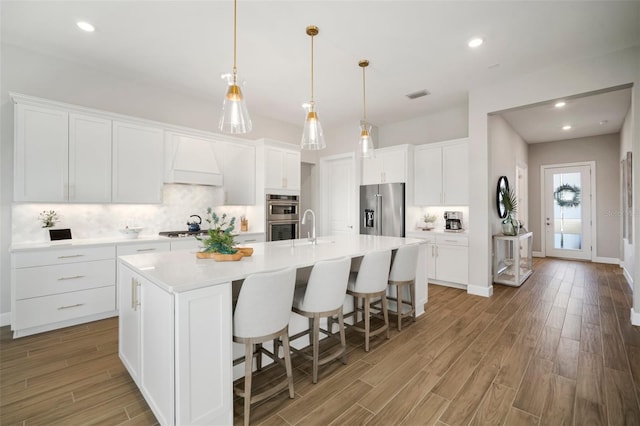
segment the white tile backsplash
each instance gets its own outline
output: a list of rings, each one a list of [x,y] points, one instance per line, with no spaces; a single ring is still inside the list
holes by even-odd
[[[407,210],[407,216],[406,231],[414,231],[424,226],[423,218],[426,213],[435,215],[437,219],[435,223],[435,229],[444,229],[445,225],[444,214],[445,211],[461,211],[463,215],[462,224],[464,229],[468,229],[469,219],[469,210],[468,206],[449,206],[443,207],[439,206],[437,207],[409,207]]]
[[[113,238],[121,237],[119,230],[125,227],[144,227],[139,236],[155,236],[161,231],[186,230],[190,215],[197,214],[203,218],[203,230],[208,228],[205,218],[207,208],[211,207],[219,214],[225,213],[236,218],[238,232],[240,215],[249,218],[249,231],[264,232],[264,224],[260,223],[265,215],[261,212],[262,206],[223,206],[224,194],[221,187],[193,185],[165,184],[163,190],[163,203],[158,205],[134,204],[16,204],[12,205],[12,244],[49,240],[48,231],[42,228],[38,218],[40,211],[54,209],[61,219],[54,228],[70,228],[74,239]]]

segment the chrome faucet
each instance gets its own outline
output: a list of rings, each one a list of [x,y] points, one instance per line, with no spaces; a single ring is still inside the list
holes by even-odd
[[[316,233],[316,217],[314,211],[310,209],[306,209],[303,214],[301,223],[303,226],[306,222],[306,219],[307,213],[311,213],[311,215],[313,219],[313,223],[312,232],[311,236],[308,236],[309,240],[313,245],[317,244]]]

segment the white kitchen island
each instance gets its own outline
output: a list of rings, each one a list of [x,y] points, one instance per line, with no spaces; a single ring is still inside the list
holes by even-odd
[[[120,357],[160,423],[164,425],[233,425],[232,358],[232,283],[254,273],[271,271],[287,267],[305,268],[323,260],[346,256],[353,258],[360,257],[373,250],[394,249],[406,244],[416,243],[421,245],[416,275],[416,315],[423,314],[427,297],[426,254],[424,241],[418,239],[356,235],[318,238],[318,244],[312,245],[307,240],[283,241],[253,244],[254,255],[237,262],[218,262],[208,259],[197,259],[193,250],[126,256],[118,258],[119,351]]]

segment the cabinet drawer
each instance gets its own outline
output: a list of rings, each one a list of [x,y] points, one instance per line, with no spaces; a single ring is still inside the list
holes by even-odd
[[[15,301],[15,324],[12,324],[13,328],[18,330],[64,321],[81,317],[115,310],[115,285],[112,286],[28,299]]]
[[[121,256],[128,255],[161,252],[170,251],[171,247],[171,243],[168,241],[152,241],[150,242],[139,243],[133,244],[121,244],[117,245],[117,256]]]
[[[115,285],[115,259],[68,264],[16,269],[15,278],[16,300],[23,299],[102,287]]]
[[[468,246],[468,238],[459,236],[449,236],[446,235],[442,236],[437,236],[436,241],[438,245],[447,245],[464,246]]]
[[[113,245],[107,245],[98,247],[75,247],[55,248],[30,252],[18,253],[13,253],[14,268],[21,268],[48,265],[52,265],[92,261],[110,259],[114,259],[115,255],[115,250]]]

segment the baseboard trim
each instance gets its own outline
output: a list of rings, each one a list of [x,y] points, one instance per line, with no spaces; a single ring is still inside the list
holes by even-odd
[[[640,326],[640,312],[636,312],[632,307],[631,309],[631,321],[632,325],[636,326]]]
[[[6,326],[11,324],[11,312],[0,313],[0,327],[2,326]]]
[[[489,287],[482,286],[468,285],[467,288],[467,293],[472,295],[476,295],[484,297],[491,297],[493,294],[493,286],[489,286]]]
[[[597,263],[610,264],[614,264],[619,265],[620,263],[620,259],[616,258],[604,257],[594,257],[591,261]]]
[[[538,257],[540,258],[545,257],[543,253],[539,251],[532,251],[532,256],[534,257]]]
[[[624,276],[631,291],[633,293],[634,290],[633,279],[629,273],[629,271],[623,266],[625,265],[621,265],[621,266],[623,270],[623,276]]]

